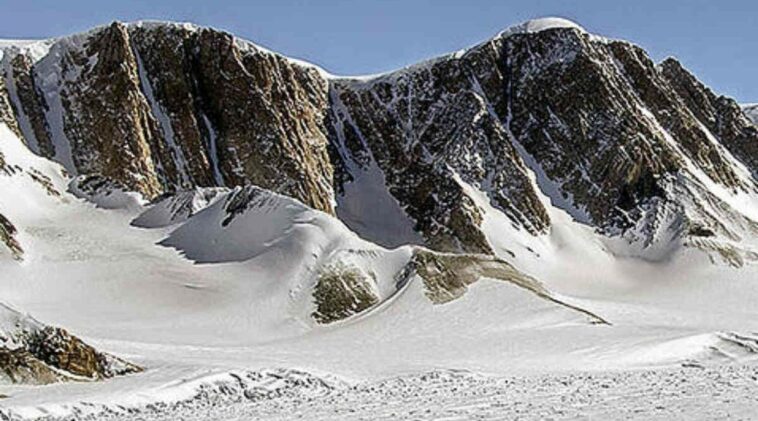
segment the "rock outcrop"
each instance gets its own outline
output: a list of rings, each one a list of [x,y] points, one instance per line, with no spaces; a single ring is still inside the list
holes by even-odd
[[[23,249],[16,238],[17,230],[15,226],[4,216],[0,213],[0,241],[7,249],[12,257],[17,260],[21,260],[23,256]],[[0,170],[2,167],[2,155],[0,155]]]
[[[11,106],[18,119],[18,123],[9,125],[16,133],[20,132],[20,127],[26,127],[25,137],[32,147],[44,157],[55,157],[55,151],[50,136],[49,128],[46,118],[47,105],[44,97],[39,90],[33,70],[33,63],[31,58],[24,54],[18,54],[8,59],[8,63],[5,67],[5,79],[12,88],[15,95],[16,102],[9,100]],[[6,89],[3,96],[9,95]]]
[[[363,269],[343,263],[338,262],[321,269],[313,291],[313,297],[316,307],[311,316],[318,322],[322,324],[332,323],[360,313],[379,303],[379,298],[375,291],[376,275],[372,273],[366,273]]]
[[[45,325],[0,303],[0,382],[35,384],[46,384],[60,381],[79,380],[98,380],[141,371],[139,367],[108,354],[100,352],[63,329]]]
[[[696,88],[710,95],[704,104],[690,100],[670,73],[671,59],[657,67],[642,49],[626,42],[604,40],[575,27],[556,27],[534,32],[510,31],[462,53],[440,58],[366,81],[335,81],[338,139],[348,163],[376,161],[388,180],[389,189],[430,241],[430,246],[442,250],[487,251],[487,240],[477,231],[482,216],[460,187],[459,179],[485,193],[493,206],[505,213],[514,223],[537,236],[551,224],[535,186],[576,219],[612,236],[634,229],[640,231],[645,242],[651,242],[661,217],[651,217],[651,212],[662,213],[664,208],[683,214],[686,200],[670,194],[680,176],[702,184],[701,176],[732,191],[756,191],[755,180],[742,175],[730,152],[754,173],[755,132],[731,99],[719,99],[700,85]],[[529,182],[524,162],[536,174],[538,187]],[[712,108],[713,118],[702,123],[706,107]],[[691,212],[682,218],[714,219],[713,215],[696,216]]]
[[[468,290],[468,286],[483,279],[507,282],[531,292],[541,298],[559,305],[584,314],[593,324],[610,324],[606,320],[591,312],[566,302],[549,291],[537,280],[521,272],[505,261],[496,257],[484,255],[439,253],[424,249],[418,247],[414,252],[410,260],[396,276],[398,284],[402,286],[415,278],[420,278],[424,285],[426,297],[435,304],[445,304],[461,298]]]

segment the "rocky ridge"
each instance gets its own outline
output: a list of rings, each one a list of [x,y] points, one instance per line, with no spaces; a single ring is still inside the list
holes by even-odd
[[[742,238],[756,234],[755,221],[735,204],[738,196],[756,197],[758,131],[733,100],[715,94],[672,58],[657,64],[637,45],[594,36],[569,21],[545,19],[525,23],[471,48],[390,73],[364,78],[334,77],[312,66],[291,60],[221,31],[184,24],[141,22],[130,24],[114,23],[82,34],[34,44],[5,47],[2,62],[4,89],[0,90],[0,118],[20,133],[35,152],[61,162],[73,174],[95,174],[112,180],[151,199],[199,187],[219,187],[252,184],[297,198],[310,207],[340,216],[351,228],[368,239],[390,247],[403,243],[377,237],[367,222],[345,212],[359,204],[406,221],[420,237],[419,241],[434,250],[493,254],[492,233],[482,229],[486,211],[479,203],[484,199],[525,235],[540,236],[550,232],[549,207],[555,206],[605,235],[624,237],[643,246],[679,238],[694,246],[728,248],[744,261],[752,252],[740,249]]]

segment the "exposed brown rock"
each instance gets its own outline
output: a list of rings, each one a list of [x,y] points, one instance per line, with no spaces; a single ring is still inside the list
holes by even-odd
[[[131,49],[128,32],[123,24],[115,23],[94,34],[88,41],[84,51],[71,50],[63,62],[70,67],[63,69],[64,74],[70,73],[76,76],[74,80],[65,82],[62,91],[63,104],[66,111],[64,120],[66,135],[70,142],[75,166],[80,173],[99,173],[122,183],[128,187],[152,198],[164,190],[165,173],[159,172],[152,155],[159,155],[166,147],[160,139],[157,124],[141,91],[137,69],[137,63]],[[98,57],[94,64],[88,58],[94,56]]]
[[[321,324],[327,324],[342,320],[362,312],[377,304],[379,300],[372,286],[376,283],[375,275],[371,273],[367,274],[359,268],[340,262],[324,267],[320,272],[314,289],[313,296],[317,309],[312,313],[312,317]]]
[[[113,377],[113,376],[141,371],[139,367],[99,352],[76,337],[71,335],[66,330],[48,326],[30,338],[28,345],[29,352],[41,361],[48,365],[64,371],[78,377],[82,377],[96,380]]]
[[[540,282],[521,272],[505,261],[493,256],[464,254],[453,254],[439,253],[423,249],[416,249],[411,259],[402,272],[398,274],[398,282],[403,285],[416,275],[424,282],[426,296],[435,304],[446,304],[459,298],[467,292],[468,286],[484,278],[508,282],[532,292],[539,297],[588,316],[592,323],[609,324],[606,320],[589,311],[565,302],[557,298],[544,288]]]
[[[176,171],[169,176],[181,187],[224,185],[223,176],[218,177],[214,172],[214,160],[219,159],[214,149],[212,127],[206,126],[207,118],[203,109],[202,99],[199,94],[197,76],[194,71],[193,65],[196,48],[197,34],[183,27],[169,25],[149,28],[138,26],[130,28],[130,35],[134,52],[139,58],[142,69],[142,88],[144,92],[152,92],[154,113],[156,108],[166,116],[162,124],[162,133],[169,146],[169,161],[174,163],[173,168],[165,165],[166,171]]]
[[[11,104],[18,108],[14,111],[18,115],[21,111],[27,118],[32,131],[28,136],[34,136],[34,142],[38,145],[39,151],[43,156],[50,157],[55,156],[55,150],[49,134],[48,124],[45,116],[45,112],[47,108],[44,98],[38,91],[35,81],[35,76],[31,59],[26,54],[18,54],[11,61],[11,76],[14,82],[17,96],[21,104]],[[26,139],[28,143],[30,139]]]
[[[327,85],[316,70],[294,64],[277,55],[259,50],[222,32],[190,29],[178,26],[133,27],[115,23],[92,33],[82,50],[70,46],[61,60],[63,71],[62,101],[64,109],[64,130],[70,143],[75,167],[82,174],[98,173],[152,198],[162,193],[198,186],[254,184],[295,197],[318,209],[333,213],[332,171],[328,156],[325,123]]]
[[[76,380],[99,380],[125,374],[140,372],[141,368],[105,353],[100,352],[63,329],[47,326],[0,303],[0,317],[2,324],[0,331],[0,381],[5,380],[15,383],[45,384],[59,381]]]
[[[0,347],[0,383],[4,380],[9,383],[32,384],[38,385],[54,383],[66,380],[66,377],[59,374],[54,369],[42,362],[28,351],[21,348],[12,350],[4,347]]]
[[[713,133],[730,152],[746,166],[751,173],[754,180],[758,180],[758,128],[745,116],[740,107],[733,99],[723,96],[719,96],[699,81],[677,61],[673,57],[663,61],[660,66],[662,74],[672,86],[690,111]]]
[[[238,42],[229,34],[208,30],[201,30],[198,35],[195,63],[200,93],[207,115],[217,134],[218,157],[226,184],[231,185],[253,184],[292,196],[317,209],[332,213],[332,167],[329,161],[325,123],[327,108],[327,83],[316,70],[295,65],[281,57]]]
[[[23,256],[23,250],[19,242],[15,237],[17,233],[16,227],[4,216],[0,213],[0,240],[7,248],[15,260],[22,260]]]

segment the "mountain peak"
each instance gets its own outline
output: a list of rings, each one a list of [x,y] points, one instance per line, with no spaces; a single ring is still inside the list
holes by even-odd
[[[498,34],[497,37],[506,37],[511,35],[520,34],[535,33],[547,30],[561,28],[575,29],[583,32],[587,32],[582,26],[568,19],[557,17],[544,17],[526,21],[508,28]]]

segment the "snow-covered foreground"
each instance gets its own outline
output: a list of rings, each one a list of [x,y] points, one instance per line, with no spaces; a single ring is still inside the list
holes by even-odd
[[[563,419],[650,419],[673,420],[708,419],[753,419],[758,407],[758,367],[732,366],[710,367],[689,366],[669,369],[501,377],[462,371],[439,370],[399,376],[375,381],[347,382],[292,370],[238,371],[195,378],[183,378],[171,384],[132,395],[124,395],[120,403],[80,403],[64,407],[0,409],[0,418],[14,420],[30,416],[49,421],[75,418],[83,420],[297,420],[394,420],[403,419],[424,420],[519,419],[524,420]],[[62,387],[56,386],[47,391],[52,395]]]

